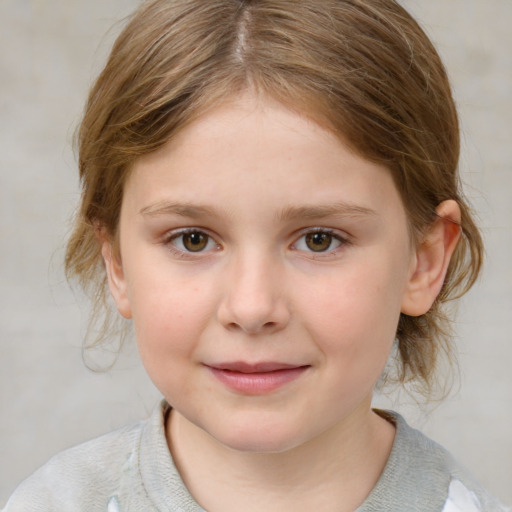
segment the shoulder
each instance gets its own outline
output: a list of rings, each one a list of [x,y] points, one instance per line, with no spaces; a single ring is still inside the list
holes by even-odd
[[[377,412],[396,425],[396,436],[389,459],[379,481],[367,500],[359,510],[363,512],[382,509],[393,510],[405,510],[421,512],[506,512],[504,508],[484,490],[468,471],[460,465],[446,449],[406,423],[398,413],[384,411]]]
[[[119,486],[121,477],[133,464],[133,460],[137,455],[141,434],[146,422],[141,422],[123,428],[59,453],[18,486],[5,507],[4,512],[60,511],[64,509],[68,512],[82,510],[106,510],[105,501]]]

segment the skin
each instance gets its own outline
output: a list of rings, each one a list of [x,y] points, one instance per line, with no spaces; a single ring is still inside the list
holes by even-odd
[[[103,251],[111,290],[121,315],[133,320],[140,355],[150,377],[173,408],[166,427],[169,446],[184,481],[197,501],[207,510],[312,510],[353,510],[364,500],[381,474],[393,443],[394,427],[371,410],[371,394],[390,354],[400,313],[421,314],[427,311],[440,290],[459,232],[454,224],[439,219],[420,243],[412,244],[403,204],[387,169],[362,158],[326,129],[272,101],[245,95],[204,114],[159,150],[138,160],[125,186],[119,228],[119,257],[114,257],[110,240],[103,240]],[[238,392],[219,380],[211,369],[226,361],[247,363],[278,362],[302,368],[297,377],[269,392]],[[437,213],[453,221],[459,220],[457,203],[448,200],[439,207]],[[320,245],[311,244],[314,231],[320,232]]]

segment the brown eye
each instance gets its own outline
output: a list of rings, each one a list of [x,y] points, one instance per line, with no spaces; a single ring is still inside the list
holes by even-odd
[[[164,241],[164,244],[170,247],[175,254],[177,254],[181,257],[186,257],[188,253],[192,257],[195,253],[198,257],[203,253],[208,253],[221,249],[214,238],[200,229],[191,228],[187,228],[173,233]]]
[[[209,237],[203,233],[199,232],[190,232],[182,235],[182,242],[184,247],[187,251],[194,252],[198,252],[203,250],[208,246]]]
[[[322,232],[314,232],[306,235],[305,238],[305,243],[308,248],[312,251],[317,252],[323,252],[327,250],[331,247],[333,241],[333,237],[330,233]]]

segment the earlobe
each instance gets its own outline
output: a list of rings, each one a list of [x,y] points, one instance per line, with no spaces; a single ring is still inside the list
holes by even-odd
[[[101,252],[104,260],[108,283],[110,291],[119,312],[124,318],[128,319],[132,317],[131,309],[128,296],[126,282],[120,258],[116,255],[113,249],[111,241],[103,239],[101,242]]]
[[[416,248],[415,258],[411,273],[403,300],[401,312],[410,316],[419,316],[425,314],[431,307],[442,288],[451,258],[459,241],[461,232],[460,224],[461,216],[460,209],[456,201],[448,200],[441,203],[436,210],[437,217],[423,238]]]

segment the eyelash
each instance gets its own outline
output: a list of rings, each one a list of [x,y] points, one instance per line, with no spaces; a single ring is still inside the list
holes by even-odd
[[[215,249],[219,249],[220,245],[216,243],[213,237],[203,230],[198,228],[188,228],[173,232],[164,238],[164,245],[168,246],[172,251],[174,253],[179,256],[184,258],[192,256],[192,257],[196,254],[200,254],[204,252],[204,248],[200,250],[196,251],[187,250],[184,244],[183,238],[188,235],[199,235],[206,238],[206,242],[205,249],[212,241],[215,245]],[[182,248],[177,247],[174,242],[181,239]]]
[[[351,242],[347,236],[343,236],[331,229],[319,227],[309,228],[303,231],[298,239],[292,244],[292,248],[296,248],[303,239],[305,244],[308,236],[313,236],[317,234],[326,235],[330,238],[329,246],[324,250],[317,251],[311,250],[303,250],[307,253],[313,255],[317,258],[332,256],[336,254],[342,248],[351,244]],[[331,248],[334,241],[338,243],[337,247]]]
[[[340,248],[352,244],[348,237],[342,236],[333,230],[327,228],[315,227],[302,231],[297,239],[290,247],[294,250],[296,250],[313,255],[317,258],[332,256],[337,253]],[[221,247],[210,234],[199,228],[188,228],[173,232],[167,235],[164,240],[164,245],[168,246],[175,254],[183,258],[192,257],[211,251],[212,249],[217,250]],[[329,236],[329,245],[323,250],[317,251],[297,248],[303,239],[307,245],[307,237],[316,235],[319,234]],[[183,238],[188,235],[198,235],[204,238],[205,246],[196,251],[187,250]],[[175,242],[181,239],[181,248],[177,247]],[[214,247],[207,248],[213,242]],[[332,248],[333,243],[337,243],[336,247]]]

